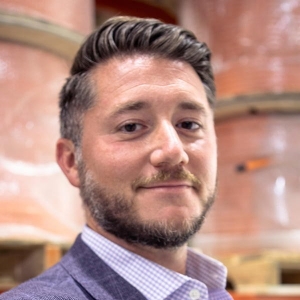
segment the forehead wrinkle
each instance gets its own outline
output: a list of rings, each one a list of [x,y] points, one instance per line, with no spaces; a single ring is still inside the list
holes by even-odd
[[[157,82],[150,82],[152,81],[147,82],[139,83],[141,82],[132,81],[118,86],[114,91],[120,93],[118,94],[122,94],[128,92],[132,90],[136,90],[137,92],[146,91],[152,90],[152,92],[160,92],[165,91],[163,92],[169,93],[171,88],[173,93],[178,93],[183,92],[190,93],[193,91],[188,91],[184,90],[184,87],[188,85],[193,87],[196,90],[194,91],[199,90],[198,89],[193,82],[187,82],[187,81],[180,78],[176,78],[176,82],[175,83],[173,79],[172,82],[162,82],[158,80],[155,81]],[[156,75],[151,76],[156,79]],[[206,96],[204,89],[203,91],[205,96]]]

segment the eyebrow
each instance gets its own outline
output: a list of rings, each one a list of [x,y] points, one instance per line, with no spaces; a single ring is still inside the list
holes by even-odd
[[[109,115],[112,117],[116,117],[116,116],[124,114],[131,111],[141,111],[139,110],[150,108],[151,104],[147,102],[141,101],[131,101],[133,102],[128,102],[124,104],[119,104],[115,110]],[[206,112],[204,106],[200,103],[199,103],[192,101],[183,101],[179,103],[178,108],[184,110],[196,111],[206,116]]]
[[[111,113],[111,117],[113,117],[124,114],[131,111],[139,111],[143,109],[151,107],[150,106],[150,104],[142,101],[134,101],[118,105],[116,109]]]
[[[184,101],[180,103],[178,107],[181,109],[185,110],[189,110],[199,112],[204,115],[206,115],[206,111],[204,106],[200,103],[199,103],[192,101]]]

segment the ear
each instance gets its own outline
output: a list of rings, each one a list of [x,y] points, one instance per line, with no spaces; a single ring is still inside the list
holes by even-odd
[[[67,139],[60,138],[57,142],[56,147],[56,159],[58,164],[69,181],[73,186],[78,187],[80,186],[80,183],[78,174],[78,170],[75,157],[75,147],[72,141],[71,141]]]

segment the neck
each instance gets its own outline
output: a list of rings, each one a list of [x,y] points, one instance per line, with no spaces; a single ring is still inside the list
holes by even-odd
[[[186,273],[187,246],[185,245],[181,247],[168,249],[158,249],[150,246],[146,246],[137,244],[130,244],[123,240],[118,238],[104,230],[99,226],[92,220],[89,220],[87,223],[89,227],[99,234],[103,236],[107,239],[129,251],[130,251],[166,268],[179,273],[184,274]]]

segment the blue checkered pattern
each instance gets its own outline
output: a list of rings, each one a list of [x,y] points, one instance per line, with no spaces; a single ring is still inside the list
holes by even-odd
[[[89,228],[85,226],[82,233],[82,240],[100,257],[104,260],[106,264],[142,293],[149,300],[177,300],[217,299],[219,300],[232,299],[225,289],[226,278],[227,272],[225,267],[218,261],[189,249],[187,261],[187,276],[180,274],[165,268],[119,246],[106,239]]]

